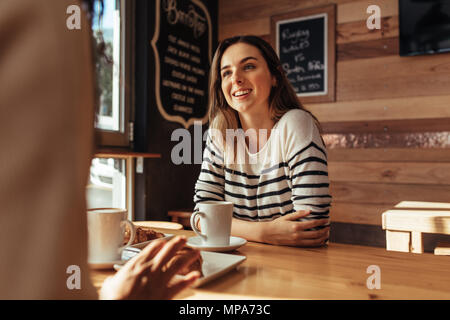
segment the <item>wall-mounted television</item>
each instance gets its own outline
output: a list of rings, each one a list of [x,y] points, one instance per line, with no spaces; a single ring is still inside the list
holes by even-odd
[[[399,22],[400,34],[399,38],[400,44],[400,55],[403,56],[429,54],[445,52],[450,52],[450,0],[399,0]]]

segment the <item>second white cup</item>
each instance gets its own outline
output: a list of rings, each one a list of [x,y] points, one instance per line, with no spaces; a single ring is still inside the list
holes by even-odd
[[[224,201],[206,201],[198,204],[199,211],[194,212],[191,216],[190,223],[193,230],[202,240],[202,244],[209,246],[228,246],[230,239],[233,210],[233,203]],[[200,226],[201,230],[197,229],[197,218],[200,218]]]

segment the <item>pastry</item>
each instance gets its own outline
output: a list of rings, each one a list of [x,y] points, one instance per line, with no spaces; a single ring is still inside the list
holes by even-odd
[[[151,229],[146,227],[135,227],[136,234],[135,239],[131,244],[135,244],[152,240],[165,237],[164,234]],[[184,259],[186,259],[186,254],[196,249],[186,246],[185,246],[177,252],[174,257],[171,258],[165,267],[168,268],[172,265],[176,263],[182,264]],[[203,259],[199,254],[197,259],[189,265],[180,270],[177,274],[181,275],[185,275],[193,271],[199,271],[203,277],[202,268]],[[129,242],[130,236],[130,230],[127,228],[125,232],[124,241],[124,245]]]
[[[135,228],[136,234],[134,241],[130,245],[135,244],[152,240],[165,237],[165,235],[164,234],[151,229],[152,228],[141,227],[137,227]],[[125,232],[124,240],[124,244],[127,244],[130,238],[130,230],[127,228]]]

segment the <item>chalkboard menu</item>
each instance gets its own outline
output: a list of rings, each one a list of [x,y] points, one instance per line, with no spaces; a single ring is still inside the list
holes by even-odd
[[[208,74],[212,58],[212,28],[210,15],[205,5],[199,0],[155,0],[156,10],[155,32],[151,42],[155,59],[155,94],[156,102],[159,112],[166,120],[181,123],[186,129],[196,121],[207,122]]]
[[[335,19],[334,14],[336,6],[332,5],[331,6],[309,9],[276,16],[272,17],[272,43],[280,59],[283,70],[301,101],[306,102],[334,101],[335,49]]]

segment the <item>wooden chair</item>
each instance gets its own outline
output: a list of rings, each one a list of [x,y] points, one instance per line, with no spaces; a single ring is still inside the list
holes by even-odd
[[[179,223],[186,229],[191,229],[190,223],[190,219],[192,212],[192,210],[186,209],[181,209],[179,210],[174,210],[168,211],[169,218],[170,216],[172,221],[172,222]]]

